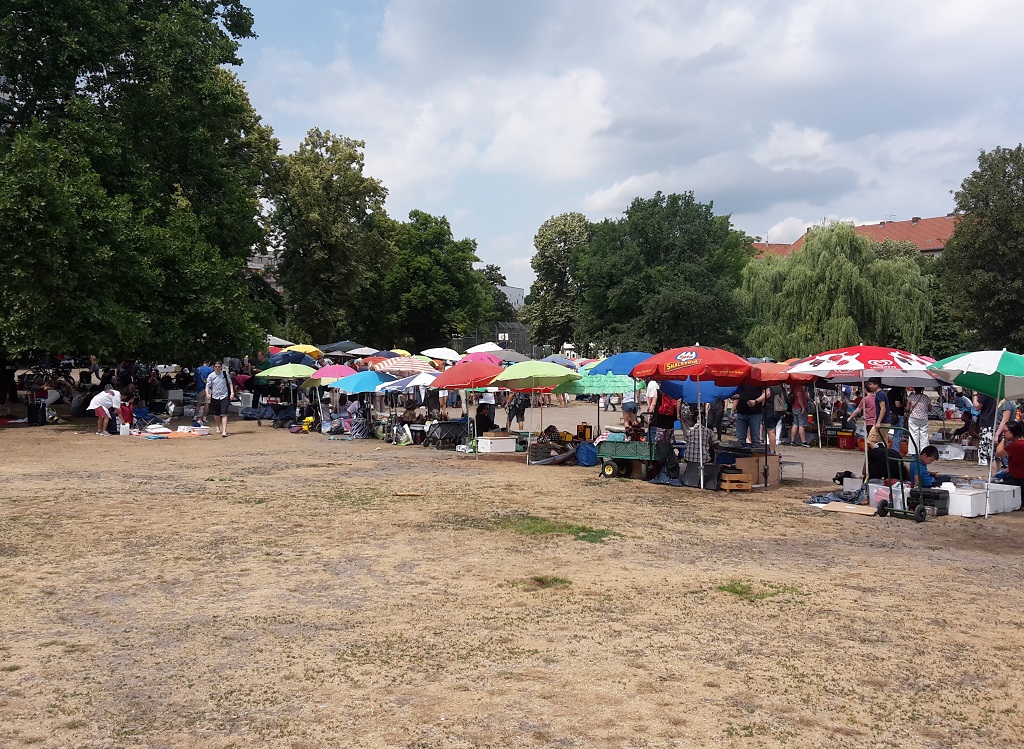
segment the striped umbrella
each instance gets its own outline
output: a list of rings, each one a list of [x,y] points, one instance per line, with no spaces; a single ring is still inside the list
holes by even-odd
[[[376,371],[381,372],[387,372],[393,374],[404,374],[408,375],[431,372],[436,372],[436,370],[430,361],[414,356],[403,356],[399,357],[389,358],[378,362],[371,367]]]

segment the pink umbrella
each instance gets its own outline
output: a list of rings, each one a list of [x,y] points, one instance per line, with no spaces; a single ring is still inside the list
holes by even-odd
[[[459,361],[459,363],[468,362],[478,362],[490,364],[501,367],[502,363],[502,359],[498,356],[492,353],[486,352],[478,352],[474,353],[469,353],[463,356]]]
[[[310,377],[312,379],[338,379],[356,374],[356,370],[346,365],[334,364],[322,368],[313,373]]]

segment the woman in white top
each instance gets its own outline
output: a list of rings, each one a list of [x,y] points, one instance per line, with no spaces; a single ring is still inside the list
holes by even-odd
[[[104,435],[108,434],[107,429],[110,419],[109,408],[120,409],[121,401],[120,393],[110,385],[106,385],[104,390],[96,394],[91,400],[86,411],[94,412],[97,419],[97,435]]]

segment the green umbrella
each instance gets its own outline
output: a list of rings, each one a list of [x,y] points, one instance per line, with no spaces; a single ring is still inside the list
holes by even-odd
[[[256,375],[257,378],[266,379],[308,379],[315,371],[313,368],[305,365],[292,363],[270,368],[263,371]]]
[[[601,395],[615,393],[622,393],[636,388],[636,380],[628,376],[607,374],[585,376],[577,380],[567,382],[560,385],[552,391],[556,394]]]
[[[1005,398],[1018,399],[1024,397],[1024,356],[1003,349],[1002,351],[982,351],[965,353],[949,357],[928,366],[927,369],[933,371],[940,377],[962,387],[999,399]]]
[[[567,382],[580,379],[581,375],[565,367],[551,362],[527,361],[512,365],[494,378],[490,384],[497,387],[503,387],[511,389],[542,389],[557,386]]]

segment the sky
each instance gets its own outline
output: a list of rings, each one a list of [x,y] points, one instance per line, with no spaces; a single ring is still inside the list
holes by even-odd
[[[313,126],[365,142],[365,174],[381,180],[388,190],[387,212],[403,221],[412,209],[447,216],[456,239],[474,238],[482,262],[499,264],[513,286],[530,287],[534,235],[545,219],[576,210],[594,221],[621,216],[633,198],[690,191],[751,236],[787,244],[827,217],[863,223],[945,215],[954,210],[953,193],[977,165],[978,151],[1018,145],[1024,132],[1024,4],[1013,0],[295,0],[249,0],[258,38],[242,42],[240,75],[258,112],[290,153]]]

